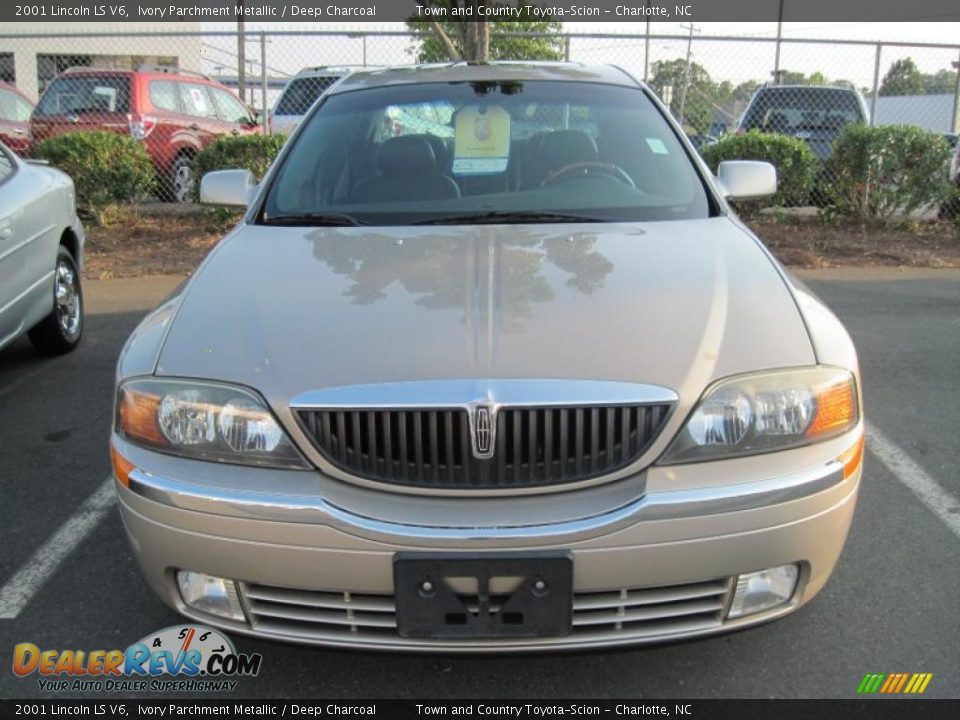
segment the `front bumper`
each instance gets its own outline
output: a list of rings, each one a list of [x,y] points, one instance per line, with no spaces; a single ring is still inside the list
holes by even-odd
[[[146,580],[166,603],[189,618],[233,632],[288,641],[383,650],[495,652],[615,646],[667,641],[722,632],[778,618],[805,604],[823,587],[837,562],[851,522],[862,468],[858,467],[845,477],[840,463],[819,461],[800,472],[777,473],[770,477],[710,485],[708,466],[671,467],[662,477],[647,477],[642,495],[615,508],[586,517],[523,524],[446,522],[407,524],[342,508],[316,495],[231,490],[212,475],[183,482],[169,472],[197,465],[129,446],[114,437],[119,449],[139,467],[130,476],[130,487],[117,485],[123,521]],[[569,549],[574,557],[574,629],[568,636],[550,638],[433,640],[402,638],[395,629],[392,562],[396,551],[435,550],[501,553],[534,549]],[[734,620],[726,619],[737,575],[789,563],[798,563],[801,575],[792,600],[773,609]],[[247,622],[232,622],[200,612],[183,604],[175,580],[176,569],[188,569],[237,580]],[[854,433],[816,448],[792,451],[796,457],[834,453],[851,446]],[[727,462],[727,468],[755,471],[764,461],[754,458]]]

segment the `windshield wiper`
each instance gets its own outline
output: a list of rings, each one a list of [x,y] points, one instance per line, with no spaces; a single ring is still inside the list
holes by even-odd
[[[268,225],[284,225],[313,227],[318,226],[360,226],[369,224],[350,215],[339,213],[327,213],[313,212],[309,213],[288,214],[262,218],[261,224]]]
[[[416,225],[435,225],[521,223],[581,223],[606,222],[601,218],[576,214],[545,211],[489,211],[485,212],[449,216],[417,222]]]

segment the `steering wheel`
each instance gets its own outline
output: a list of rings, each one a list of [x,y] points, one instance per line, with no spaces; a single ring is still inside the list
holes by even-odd
[[[612,178],[632,188],[636,188],[635,183],[626,171],[612,163],[593,161],[582,161],[565,166],[551,173],[541,182],[540,186],[545,187],[559,181],[563,178],[579,171],[584,175],[595,173]]]

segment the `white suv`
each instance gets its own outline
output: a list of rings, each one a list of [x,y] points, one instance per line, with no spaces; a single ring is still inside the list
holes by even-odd
[[[297,127],[312,105],[325,91],[348,73],[351,69],[344,67],[322,67],[306,68],[297,73],[286,85],[271,113],[271,128],[273,132],[288,135]]]

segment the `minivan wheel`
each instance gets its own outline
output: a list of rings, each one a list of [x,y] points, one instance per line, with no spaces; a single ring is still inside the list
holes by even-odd
[[[81,279],[75,260],[69,251],[65,247],[59,246],[57,256],[54,281],[54,305],[49,315],[28,332],[29,338],[36,349],[47,354],[62,354],[72,351],[80,341],[84,325],[83,302]]]
[[[188,202],[191,198],[193,191],[194,182],[193,171],[190,156],[182,155],[176,158],[171,168],[170,173],[170,181],[171,193],[175,202],[181,203]]]

